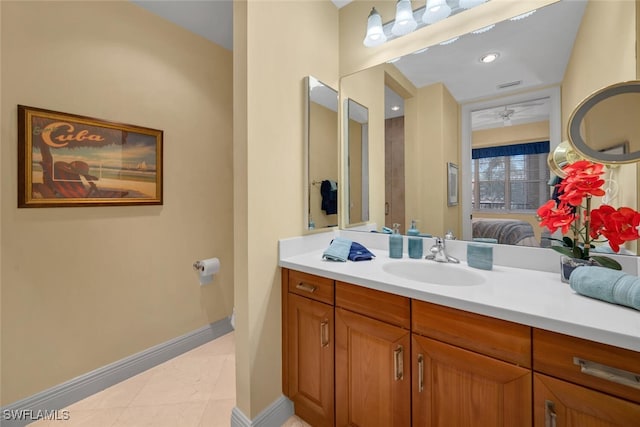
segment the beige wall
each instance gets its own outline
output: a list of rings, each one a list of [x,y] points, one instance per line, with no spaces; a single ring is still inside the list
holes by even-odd
[[[338,181],[338,113],[315,102],[310,102],[309,141],[309,187],[310,209],[311,216],[317,229],[338,224],[338,214],[327,215],[322,209],[321,181],[326,180]]]
[[[447,206],[447,163],[451,162],[459,165],[458,105],[454,99],[443,84],[436,84],[417,89],[415,97],[405,100],[405,172],[406,182],[412,184],[405,187],[406,220],[418,219],[421,232],[441,236],[450,229],[457,236],[461,235],[459,216],[459,206]]]
[[[550,139],[549,124],[548,120],[539,122],[529,123],[520,125],[508,126],[490,129],[479,130],[472,133],[472,148],[508,145],[520,143],[544,141]]]
[[[362,195],[362,187],[363,181],[362,177],[363,153],[363,125],[355,120],[349,120],[348,130],[349,176],[349,219],[350,223],[362,223],[362,204],[363,200]]]
[[[247,416],[252,419],[281,395],[281,299],[277,244],[278,239],[300,235],[303,231],[304,187],[303,172],[303,77],[312,75],[332,87],[338,87],[338,11],[330,1],[273,1],[234,2],[234,115],[234,186],[235,298],[238,315],[236,334],[236,361],[237,407]],[[283,113],[288,119],[283,123]]]
[[[221,319],[230,314],[233,306],[232,161],[232,53],[177,27],[128,2],[1,2],[1,119],[3,124],[1,138],[1,224],[2,364],[2,404],[8,404]],[[17,103],[164,130],[164,206],[17,209]],[[222,266],[212,285],[200,287],[191,265],[196,259],[219,256]]]

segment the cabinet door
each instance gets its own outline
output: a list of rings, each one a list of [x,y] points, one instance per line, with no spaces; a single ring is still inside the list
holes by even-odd
[[[288,294],[288,356],[289,360],[288,369],[289,398],[294,402],[295,412],[302,418],[313,426],[334,426],[334,341],[333,337],[334,323],[333,306],[315,301],[292,294]]]
[[[523,427],[532,425],[531,391],[532,387],[532,375],[530,370],[450,345],[414,334],[412,339],[413,405],[413,424],[417,426],[439,427],[466,426],[514,426]]]
[[[397,427],[411,425],[410,348],[410,334],[408,330],[379,321],[336,307],[336,350],[335,355],[336,389],[336,426]]]
[[[536,373],[534,377],[534,425],[541,427],[623,427],[640,426],[640,405],[558,379]]]

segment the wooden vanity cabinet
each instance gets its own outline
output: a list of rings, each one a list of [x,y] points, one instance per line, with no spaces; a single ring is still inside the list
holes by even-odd
[[[313,426],[360,426],[373,427],[410,426],[447,427],[451,426],[622,427],[640,426],[640,353],[481,315],[450,308],[287,269],[282,269],[283,338],[283,392],[294,402],[296,414]]]
[[[340,282],[336,282],[336,322],[335,331],[336,337],[335,360],[336,395],[336,425],[341,426],[394,427],[411,427],[411,383],[410,360],[410,299],[403,297]]]
[[[534,426],[570,427],[640,426],[640,354],[636,352],[544,330],[533,329],[534,404]]]
[[[291,270],[282,269],[283,310],[283,393],[293,401],[296,414],[312,425],[321,427],[334,425],[334,313],[334,284],[333,280]]]
[[[413,400],[412,405],[413,425],[438,427],[459,426],[532,426],[532,385],[530,328],[522,325],[419,301],[413,301],[412,312],[412,344]]]

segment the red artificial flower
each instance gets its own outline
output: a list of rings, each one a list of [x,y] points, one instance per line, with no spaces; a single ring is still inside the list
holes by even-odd
[[[608,239],[609,244],[614,252],[618,252],[622,244],[627,241],[631,241],[640,238],[640,232],[638,228],[640,224],[640,213],[628,207],[622,207],[617,210],[611,206],[607,205],[603,205],[591,211],[590,236],[595,239],[601,235]]]
[[[605,181],[599,177],[604,173],[602,164],[594,163],[587,160],[581,160],[564,167],[563,170],[566,174],[565,179],[558,185],[560,195],[558,199],[567,203],[573,206],[580,206],[584,197],[589,196],[601,196],[606,195],[602,187]]]
[[[557,205],[554,200],[550,200],[540,207],[537,211],[538,216],[541,220],[540,225],[542,227],[547,227],[551,233],[555,232],[560,227],[564,235],[569,231],[571,225],[575,219],[575,214],[570,206],[564,203]]]

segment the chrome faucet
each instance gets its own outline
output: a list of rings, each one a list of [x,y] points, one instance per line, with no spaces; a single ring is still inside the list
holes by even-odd
[[[430,249],[431,253],[425,256],[425,259],[433,260],[437,262],[450,263],[458,263],[460,262],[457,258],[450,256],[446,253],[445,240],[439,237],[435,237],[435,243]]]

